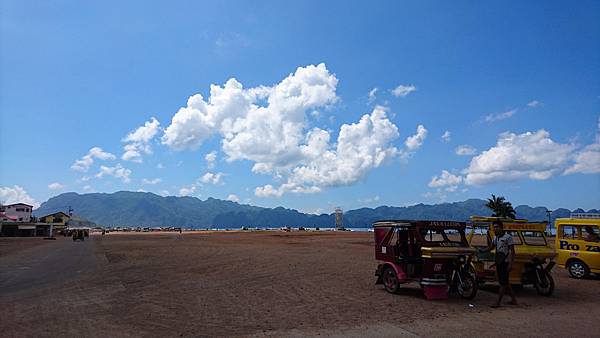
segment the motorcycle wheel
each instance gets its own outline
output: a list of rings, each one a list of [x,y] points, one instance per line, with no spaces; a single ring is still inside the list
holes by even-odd
[[[538,272],[539,278],[536,278],[535,285],[534,285],[538,294],[546,297],[551,296],[554,290],[554,282],[553,278],[548,271],[542,270]]]
[[[469,274],[461,274],[462,284],[457,279],[456,284],[456,290],[460,297],[466,299],[473,299],[476,295],[478,289],[478,285],[473,275]]]

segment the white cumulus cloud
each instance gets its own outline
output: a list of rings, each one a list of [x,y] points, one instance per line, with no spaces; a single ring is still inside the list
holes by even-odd
[[[417,90],[417,88],[413,85],[399,85],[391,91],[394,96],[399,97],[405,97],[411,93]]]
[[[214,168],[216,159],[217,159],[217,155],[216,151],[213,151],[205,155],[205,159],[207,163],[207,167],[210,169]]]
[[[455,175],[446,170],[442,170],[441,175],[432,177],[431,181],[429,182],[428,186],[434,188],[439,188],[446,187],[446,191],[452,192],[456,190],[458,186],[463,180],[462,176]]]
[[[161,142],[177,150],[198,148],[206,138],[219,131],[224,136],[223,148],[231,160],[259,156],[272,147],[280,151],[286,150],[295,139],[300,138],[306,112],[315,108],[332,104],[337,100],[335,89],[337,82],[336,77],[328,72],[324,64],[299,68],[278,84],[271,87],[258,87],[246,89],[235,79],[228,80],[223,87],[211,85],[210,97],[206,102],[199,93],[190,97],[186,107],[182,107],[173,117],[171,124],[166,129]],[[274,139],[285,142],[274,143]]]
[[[417,130],[415,134],[407,137],[404,143],[405,147],[401,152],[400,157],[404,160],[408,160],[423,144],[428,134],[428,130],[422,125],[418,125]]]
[[[99,147],[93,147],[87,152],[89,153],[85,155],[80,159],[75,161],[75,162],[71,167],[72,170],[86,172],[94,162],[94,159],[105,160],[105,161],[112,160],[116,159],[115,155],[104,151]]]
[[[227,198],[227,200],[234,202],[239,202],[239,200],[240,200],[238,196],[234,194],[229,194]]]
[[[56,182],[48,185],[48,188],[52,190],[60,190],[64,188],[65,186],[57,182]]]
[[[214,185],[218,184],[222,182],[221,179],[223,175],[223,173],[216,173],[206,172],[200,179],[200,181],[203,183],[214,184]]]
[[[369,91],[368,96],[368,102],[371,103],[376,99],[376,94],[378,90],[378,88],[376,87]]]
[[[199,94],[190,97],[186,106],[179,109],[166,129],[161,142],[176,150],[195,149],[214,134],[221,134],[221,148],[227,161],[247,160],[253,163],[252,172],[272,175],[278,183],[277,187],[266,185],[255,189],[256,196],[280,196],[286,192],[303,193],[319,192],[323,187],[351,184],[363,178],[371,170],[378,167],[384,160],[401,153],[392,143],[398,136],[398,128],[387,118],[385,108],[376,106],[371,114],[364,115],[359,122],[341,126],[336,140],[331,140],[331,132],[320,128],[309,128],[309,115],[318,109],[328,107],[337,102],[336,87],[339,80],[322,64],[299,68],[280,82],[272,86],[262,86],[245,89],[236,79],[230,79],[222,86],[212,85],[208,99]],[[404,152],[411,154],[420,147],[427,133],[423,126],[419,126],[417,134],[407,139]],[[215,180],[212,173],[207,173],[200,180],[211,182]],[[210,170],[213,155],[205,157]]]
[[[158,178],[150,179],[143,178],[141,182],[146,185],[155,185],[162,182],[162,179]]]
[[[442,136],[441,137],[443,142],[450,142],[451,140],[451,132],[447,130],[442,134]]]
[[[410,151],[416,150],[421,147],[426,137],[428,132],[426,128],[422,125],[417,126],[417,133],[407,138],[405,142],[406,148]]]
[[[396,155],[399,151],[390,143],[398,137],[398,129],[387,117],[382,107],[376,107],[371,114],[363,115],[358,123],[342,124],[335,147],[330,145],[330,135],[327,131],[317,128],[312,129],[306,136],[306,143],[299,148],[303,158],[298,164],[286,172],[281,168],[277,171],[287,178],[285,183],[276,188],[271,185],[255,188],[255,195],[261,197],[280,196],[287,192],[302,193],[312,193],[321,191],[323,187],[347,185],[364,178],[369,171],[380,166],[387,159]]]
[[[460,145],[455,149],[455,153],[460,156],[468,156],[476,154],[477,150],[477,149],[469,145]]]
[[[581,173],[588,174],[596,174],[600,173],[600,143],[594,143],[582,149],[581,151],[577,152],[574,158],[575,162],[573,165],[566,169],[564,173],[567,174]]]
[[[378,202],[380,200],[380,196],[378,195],[374,195],[376,196],[366,198],[364,199],[359,199],[358,201],[359,203],[363,203],[368,204]]]
[[[124,152],[121,158],[124,160],[141,163],[142,161],[142,154],[152,154],[152,148],[150,144],[151,141],[160,130],[160,122],[156,119],[153,116],[150,121],[146,121],[144,125],[129,133],[122,141],[127,143],[124,147]]]
[[[585,147],[579,151],[574,155],[574,161],[575,163],[565,170],[565,174],[583,173],[586,174],[595,174],[600,173],[600,116],[598,120],[597,132],[595,142]]]
[[[472,158],[468,167],[462,170],[463,176],[454,175],[444,170],[440,176],[434,176],[428,186],[438,188],[446,186],[446,191],[454,191],[461,182],[467,185],[482,185],[490,183],[520,179],[545,180],[557,175],[582,174],[600,174],[600,117],[599,117],[595,141],[591,144],[582,147],[574,144],[564,144],[553,141],[547,131],[543,129],[533,132],[527,132],[520,134],[506,132],[499,135],[496,145]]]
[[[543,180],[562,172],[569,162],[574,145],[557,143],[552,140],[548,132],[542,129],[536,132],[528,132],[521,134],[516,134],[507,132],[500,134],[496,145],[471,159],[469,167],[465,169],[465,183],[469,185],[479,185],[499,181],[512,180],[522,178],[528,178],[538,180]]]
[[[502,120],[507,119],[515,115],[517,111],[517,109],[513,109],[505,112],[497,113],[493,113],[489,114],[485,117],[485,121],[489,123],[490,123]]]
[[[102,165],[99,172],[96,175],[97,178],[101,178],[105,176],[105,175],[110,176],[121,179],[123,183],[128,183],[132,180],[129,177],[132,171],[129,169],[125,168],[119,163],[114,167],[109,167]]]
[[[32,197],[20,186],[16,185],[12,187],[0,187],[0,203],[3,204],[25,203],[26,204],[31,205],[35,208],[39,207],[39,203]]]
[[[189,185],[191,186],[187,186],[180,188],[179,192],[179,196],[188,196],[192,195],[195,191],[196,190],[196,186],[194,185]]]

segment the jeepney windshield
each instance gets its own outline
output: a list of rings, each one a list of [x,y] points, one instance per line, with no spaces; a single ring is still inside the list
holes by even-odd
[[[421,228],[419,232],[423,241],[431,245],[437,246],[441,246],[458,247],[466,245],[466,239],[464,235],[464,232],[457,228]]]
[[[538,246],[547,246],[547,243],[545,237],[542,232],[536,231],[522,231],[522,235],[525,242],[525,244],[529,245]]]

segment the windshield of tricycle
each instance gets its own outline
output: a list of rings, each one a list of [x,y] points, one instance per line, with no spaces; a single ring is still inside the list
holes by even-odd
[[[514,245],[539,246],[548,246],[544,233],[538,229],[527,224],[513,224],[505,226],[505,232],[512,236]],[[477,247],[485,247],[489,245],[494,235],[491,225],[492,224],[482,223],[469,224],[466,229],[467,235],[467,240],[469,245]]]
[[[421,227],[418,232],[420,236],[421,241],[428,246],[456,247],[468,246],[463,229],[459,228],[452,228],[448,227],[444,228],[436,227]]]
[[[546,246],[548,245],[544,235],[542,231],[535,231],[528,230],[524,231],[521,231],[521,235],[523,236],[524,241],[526,245],[541,246]]]

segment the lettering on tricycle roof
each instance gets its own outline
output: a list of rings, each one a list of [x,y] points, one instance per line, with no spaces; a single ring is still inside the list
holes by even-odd
[[[462,226],[463,224],[458,222],[446,221],[433,221],[429,222],[429,225],[434,226],[438,226],[453,227]]]
[[[513,223],[503,222],[503,228],[506,230],[518,230],[543,231],[547,228],[545,223]],[[493,226],[491,222],[485,222],[483,223],[479,222],[475,222],[474,226],[486,228],[489,227],[491,228]]]
[[[373,226],[382,228],[391,227],[413,227],[417,226],[422,227],[451,227],[455,228],[460,227],[466,227],[466,222],[448,221],[441,221],[419,220],[406,221],[404,220],[386,220],[384,221],[377,221],[373,223]]]

